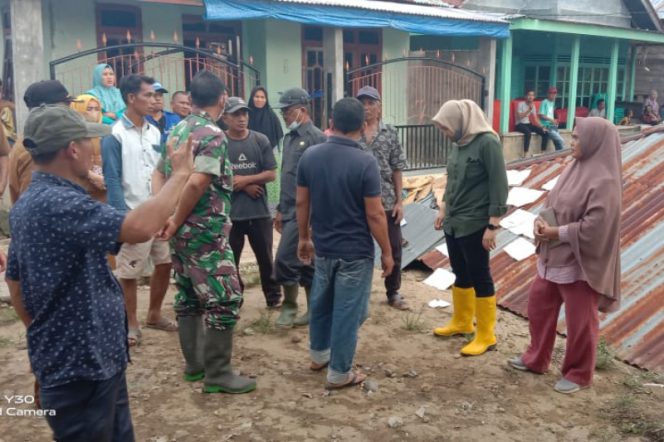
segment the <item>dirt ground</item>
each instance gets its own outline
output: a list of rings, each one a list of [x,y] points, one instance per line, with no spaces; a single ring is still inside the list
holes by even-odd
[[[505,361],[525,348],[528,334],[527,321],[503,310],[498,316],[498,350],[476,358],[462,358],[458,354],[465,338],[438,339],[431,334],[431,328],[449,319],[450,309],[431,309],[423,304],[437,297],[450,300],[450,293],[438,291],[419,282],[427,275],[417,270],[404,272],[403,292],[414,309],[412,313],[399,312],[385,305],[381,279],[374,277],[370,318],[361,329],[355,365],[370,375],[372,392],[360,387],[328,394],[323,387],[325,375],[308,371],[307,328],[279,331],[270,327],[278,312],[268,313],[258,286],[248,288],[240,322],[236,330],[234,368],[257,378],[258,390],[247,395],[203,395],[200,383],[189,384],[180,379],[183,363],[176,334],[144,329],[142,346],[132,351],[133,362],[127,372],[133,420],[138,441],[416,441],[598,441],[664,440],[664,388],[643,387],[643,383],[664,381],[663,375],[643,372],[616,361],[596,374],[594,387],[571,396],[560,395],[551,388],[558,378],[565,339],[558,339],[553,368],[547,375],[519,373],[507,367]],[[32,377],[29,373],[24,330],[9,306],[0,309],[0,392],[4,395],[32,393]],[[0,415],[0,441],[48,441],[51,433],[43,417],[6,417]],[[145,318],[148,294],[144,286],[139,295],[139,318]],[[165,312],[172,317],[172,288],[165,303]],[[247,281],[256,284],[256,276],[245,276]]]

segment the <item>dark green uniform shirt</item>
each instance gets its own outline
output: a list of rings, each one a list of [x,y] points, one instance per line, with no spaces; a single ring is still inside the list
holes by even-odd
[[[446,233],[456,238],[470,235],[487,226],[489,217],[501,217],[507,212],[506,202],[508,193],[508,184],[501,143],[494,134],[486,133],[479,135],[467,145],[460,147],[453,143],[448,159],[447,172],[448,176],[444,199],[446,206],[445,217],[443,227]]]

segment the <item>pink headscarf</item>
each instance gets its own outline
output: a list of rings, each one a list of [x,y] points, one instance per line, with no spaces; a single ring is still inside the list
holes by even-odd
[[[558,225],[569,225],[569,247],[555,247],[545,251],[551,265],[568,265],[570,259],[575,259],[580,266],[589,285],[600,294],[599,310],[605,312],[618,310],[620,303],[620,223],[622,204],[622,176],[621,145],[618,132],[614,125],[602,118],[592,117],[577,120],[576,132],[581,150],[581,157],[572,161],[562,173],[556,185],[550,193],[545,206],[553,207]]]

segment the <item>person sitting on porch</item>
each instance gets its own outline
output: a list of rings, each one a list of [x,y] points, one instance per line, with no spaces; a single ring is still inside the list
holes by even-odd
[[[622,126],[630,126],[633,124],[632,120],[634,116],[634,113],[632,109],[628,110],[626,115],[620,120],[619,125]]]
[[[153,86],[155,93],[155,103],[151,114],[146,117],[146,120],[153,125],[158,128],[161,134],[161,142],[162,146],[165,144],[171,129],[180,122],[181,118],[177,114],[164,110],[164,94],[168,94],[168,90],[163,87],[161,83],[155,82]]]
[[[555,150],[559,151],[565,148],[565,143],[558,131],[558,120],[554,118],[555,102],[557,91],[556,87],[553,86],[548,89],[547,99],[543,100],[540,106],[539,115],[542,124],[548,131],[550,137],[553,141],[555,146]]]
[[[541,151],[545,152],[548,141],[548,130],[544,128],[539,120],[534,102],[535,98],[535,92],[532,90],[528,90],[526,94],[525,101],[519,102],[516,112],[516,119],[518,123],[515,128],[516,131],[524,134],[524,157],[532,156],[529,152],[530,141],[532,133],[535,132],[541,136]]]
[[[598,117],[607,119],[606,118],[606,111],[605,100],[601,99],[597,101],[597,107],[591,110],[589,114],[589,117]]]
[[[646,105],[642,116],[641,119],[644,124],[655,125],[659,124],[662,121],[658,114],[654,112],[654,111],[650,105]]]
[[[120,91],[116,86],[116,77],[113,69],[110,65],[102,63],[97,65],[94,70],[93,77],[93,88],[85,93],[92,95],[99,99],[102,105],[102,111],[103,115],[102,122],[105,124],[113,124],[121,115],[124,111],[126,107]]]
[[[660,113],[660,106],[657,101],[658,97],[658,93],[655,89],[651,90],[650,95],[645,99],[644,104],[643,110],[645,114],[645,109],[648,105],[650,106],[652,111],[655,115],[659,115]]]

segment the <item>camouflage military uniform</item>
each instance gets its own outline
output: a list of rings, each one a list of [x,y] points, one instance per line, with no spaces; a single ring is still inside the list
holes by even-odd
[[[231,227],[230,213],[232,189],[232,170],[227,154],[227,142],[223,133],[207,113],[200,111],[191,114],[173,128],[169,137],[179,138],[178,146],[184,144],[190,134],[194,140],[195,172],[212,175],[213,179],[209,188],[200,199],[189,216],[171,240],[173,262],[177,290],[174,308],[178,316],[192,316],[206,312],[206,325],[219,330],[233,328],[239,318],[239,310],[243,301],[233,254],[228,239]],[[169,159],[164,159],[162,167],[167,178],[172,172]]]

